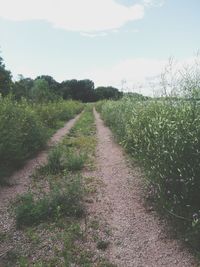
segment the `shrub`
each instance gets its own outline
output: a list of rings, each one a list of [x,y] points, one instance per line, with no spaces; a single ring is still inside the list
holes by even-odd
[[[48,130],[58,128],[63,122],[68,120],[74,116],[74,115],[82,110],[83,104],[76,101],[61,101],[39,104],[31,104],[24,100],[17,102],[10,97],[5,98],[0,98],[0,173],[0,177],[7,176],[13,170],[42,147],[44,146],[52,130]],[[2,181],[2,177],[0,183],[3,184]]]
[[[55,129],[59,126],[59,122],[62,121],[62,122],[66,121],[70,119],[76,114],[80,112],[83,108],[83,104],[77,101],[60,101],[62,100],[55,102],[51,102],[44,104],[36,104],[34,105],[34,109],[40,118],[42,122],[47,128],[51,128]]]
[[[45,144],[47,138],[45,130],[42,124],[39,120],[37,116],[31,108],[26,101],[19,103],[11,100],[11,98],[1,98],[0,101],[0,156],[1,160],[0,164],[0,168],[7,166],[18,165],[34,153],[41,147]]]

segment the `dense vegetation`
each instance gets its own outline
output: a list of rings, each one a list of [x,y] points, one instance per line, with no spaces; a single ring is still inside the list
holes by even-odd
[[[63,123],[71,118],[83,109],[83,104],[75,101],[59,101],[51,103],[29,103],[25,100],[18,102],[9,97],[0,98],[0,159],[1,157],[0,166],[0,177],[4,177],[10,171],[20,165],[26,159],[34,154],[39,149],[44,146],[48,138],[55,130],[63,125]]]
[[[156,204],[179,221],[181,226],[186,234],[189,241],[198,248],[200,244],[200,225],[199,221],[200,213],[199,207],[200,199],[200,181],[199,177],[200,169],[200,107],[197,100],[194,107],[194,101],[181,100],[177,101],[171,99],[167,100],[148,101],[135,101],[130,98],[125,98],[119,102],[109,101],[97,105],[105,121],[113,130],[121,143],[133,157],[139,161],[146,171],[146,175],[149,180],[149,187],[151,195],[154,199]]]

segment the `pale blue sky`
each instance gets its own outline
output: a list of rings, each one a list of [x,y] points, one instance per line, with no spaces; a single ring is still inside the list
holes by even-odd
[[[111,85],[120,87],[122,78],[126,80],[130,90],[133,84],[144,82],[145,78],[153,76],[159,73],[169,57],[172,56],[181,61],[190,59],[200,47],[200,0],[194,0],[78,0],[9,0],[5,1],[0,0],[0,40],[1,54],[8,69],[10,69],[15,77],[19,74],[32,77],[43,74],[49,74],[59,81],[74,78],[88,78],[93,79],[96,85]]]

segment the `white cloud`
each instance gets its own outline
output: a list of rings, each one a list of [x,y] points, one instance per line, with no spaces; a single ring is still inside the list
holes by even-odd
[[[141,19],[144,17],[144,6],[140,4],[136,4],[131,6],[125,6],[117,3],[113,0],[42,0],[0,0],[0,17],[7,19],[16,21],[39,20],[43,20],[49,22],[55,27],[62,28],[69,31],[91,32],[111,30],[120,28],[128,22]]]
[[[98,32],[94,33],[88,32],[81,32],[80,34],[82,35],[80,36],[93,38],[98,37],[104,37],[108,35],[108,33],[106,32]]]

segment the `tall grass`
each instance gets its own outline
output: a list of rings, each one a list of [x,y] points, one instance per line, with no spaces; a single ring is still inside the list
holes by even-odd
[[[179,225],[184,228],[184,232],[187,233],[187,237],[197,248],[200,244],[200,181],[200,107],[197,101],[194,110],[194,104],[189,101],[150,101],[136,102],[129,99],[124,99],[118,102],[107,102],[99,105],[99,109],[101,109],[102,115],[107,124],[112,128],[119,140],[132,156],[138,160],[144,168],[147,174],[153,196],[159,206],[181,222]]]

